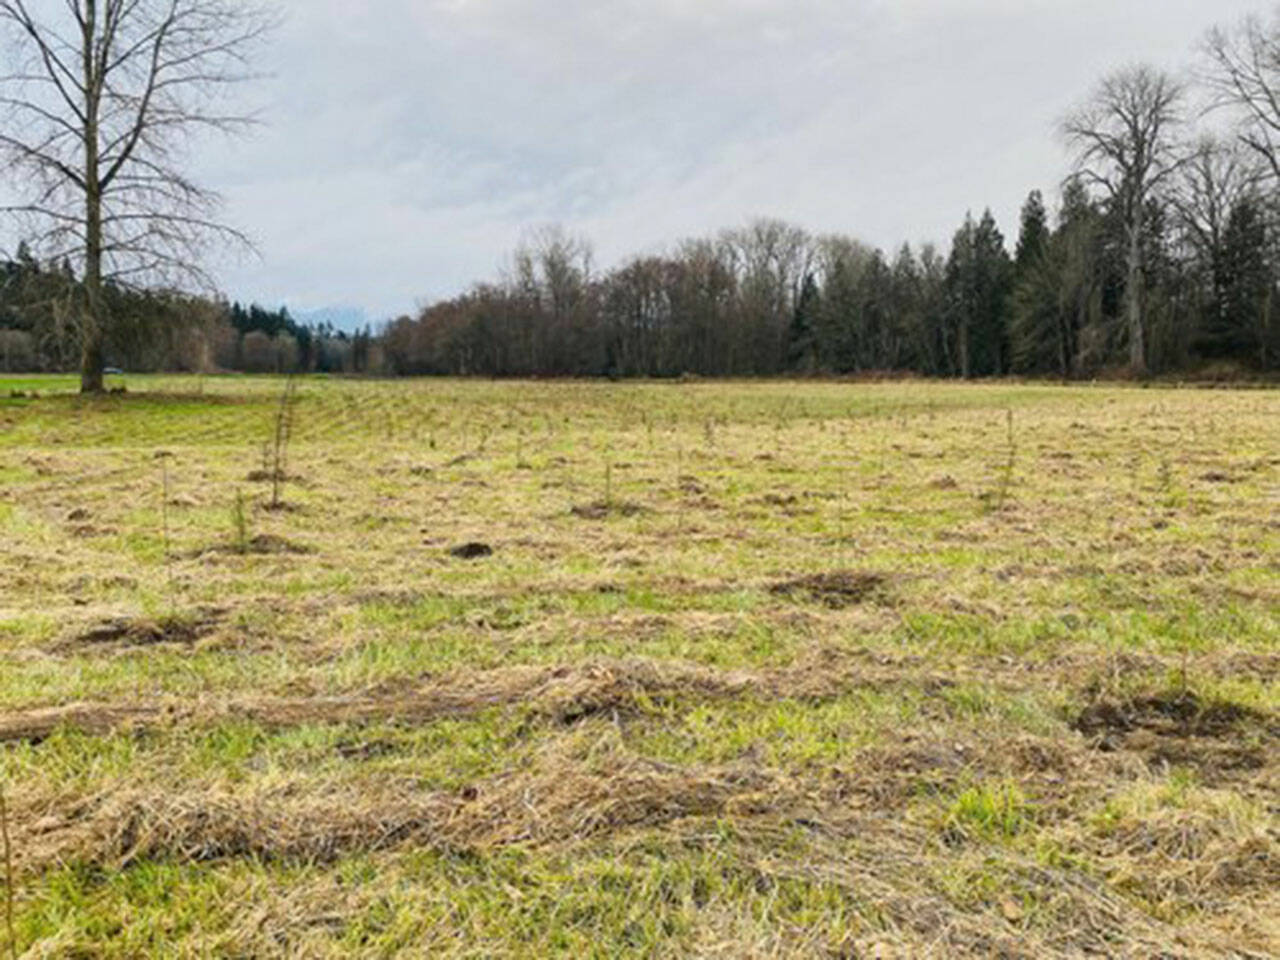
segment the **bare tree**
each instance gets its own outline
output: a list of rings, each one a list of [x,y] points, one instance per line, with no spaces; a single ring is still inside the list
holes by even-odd
[[[1203,257],[1220,246],[1230,212],[1238,201],[1256,190],[1262,178],[1256,157],[1237,141],[1222,141],[1208,134],[1198,141],[1181,169],[1171,200],[1193,247]]]
[[[37,254],[72,263],[76,277],[82,392],[103,390],[104,344],[112,323],[106,293],[108,286],[208,285],[199,258],[210,241],[246,242],[242,234],[218,221],[219,195],[194,183],[180,167],[185,150],[202,131],[229,133],[243,130],[253,119],[219,109],[230,87],[252,77],[248,59],[273,20],[262,8],[231,0],[0,0],[0,41],[8,43],[7,68],[0,77],[0,159],[22,196],[3,210],[17,217]]]
[[[1144,238],[1148,204],[1182,164],[1176,132],[1181,120],[1184,87],[1169,75],[1143,64],[1120,70],[1104,79],[1087,103],[1064,121],[1063,131],[1076,156],[1079,177],[1087,184],[1102,189],[1119,213],[1125,231],[1127,280],[1125,295],[1130,364],[1134,372],[1142,375],[1147,370],[1143,280],[1144,264]]]
[[[1280,180],[1280,17],[1268,23],[1256,16],[1249,16],[1231,29],[1216,28],[1209,33],[1203,44],[1203,52],[1208,64],[1203,77],[1213,96],[1212,107],[1232,109],[1241,119],[1240,138],[1266,165],[1271,176]]]

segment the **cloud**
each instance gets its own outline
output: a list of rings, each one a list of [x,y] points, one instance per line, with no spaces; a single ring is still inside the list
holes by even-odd
[[[843,230],[884,246],[928,238],[944,242],[967,210],[993,205],[1007,233],[1029,188],[1051,189],[1066,169],[1054,122],[1110,66],[1138,58],[1177,66],[1212,20],[1233,18],[1252,3],[1163,0],[1158,18],[1144,0],[785,0],[464,0],[295,0],[273,50],[273,79],[262,88],[269,128],[249,143],[203,152],[199,172],[227,192],[231,216],[257,237],[264,258],[223,271],[230,293],[310,307],[359,302],[378,316],[408,310],[422,297],[449,294],[490,273],[529,226],[557,220],[596,239],[603,263],[761,214],[780,215],[822,231]]]

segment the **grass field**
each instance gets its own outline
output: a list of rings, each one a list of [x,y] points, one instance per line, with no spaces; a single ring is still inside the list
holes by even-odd
[[[298,381],[280,510],[268,510],[282,380],[129,378],[130,394],[83,402],[63,379],[0,380],[0,766],[11,846],[17,956],[863,957],[988,956],[1269,957],[1280,945],[1280,393],[1003,385],[595,384]]]

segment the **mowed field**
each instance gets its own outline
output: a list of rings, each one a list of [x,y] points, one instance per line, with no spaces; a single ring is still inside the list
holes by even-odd
[[[269,510],[282,379],[129,378],[129,395],[82,402],[63,379],[0,380],[0,770],[12,859],[12,927],[18,956],[863,957],[1271,957],[1280,947],[1280,393],[1006,385],[775,383],[575,384],[297,380],[279,509]],[[11,913],[0,900],[0,945]]]

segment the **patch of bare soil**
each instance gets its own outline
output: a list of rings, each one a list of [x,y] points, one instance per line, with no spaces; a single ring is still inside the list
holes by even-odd
[[[572,506],[571,511],[572,515],[580,519],[595,520],[603,520],[613,516],[626,517],[638,516],[646,511],[642,505],[629,501],[605,501],[601,500],[586,504]]]
[[[494,556],[494,549],[488,544],[477,542],[471,542],[452,548],[449,552],[452,557],[463,560],[475,560]]]
[[[1275,758],[1280,727],[1275,718],[1235,703],[1205,700],[1189,690],[1136,696],[1128,699],[1097,699],[1075,718],[1072,727],[1089,738],[1095,749],[1111,752],[1123,750],[1138,753],[1154,766],[1190,766],[1211,782],[1263,769]]]
[[[174,616],[155,619],[118,617],[105,620],[80,633],[61,645],[61,650],[82,650],[88,648],[112,647],[117,649],[153,646],[165,644],[190,645],[212,634],[220,624],[226,614],[223,610],[203,610],[194,616]]]
[[[820,603],[832,609],[841,609],[857,605],[867,601],[885,599],[890,578],[883,574],[867,571],[833,571],[778,582],[770,586],[770,592],[776,595],[803,599]]]

